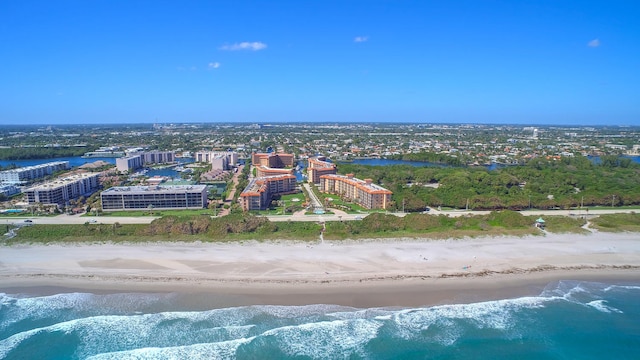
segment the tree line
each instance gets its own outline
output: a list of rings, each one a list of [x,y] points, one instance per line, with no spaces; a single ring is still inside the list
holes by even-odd
[[[567,209],[582,206],[611,206],[640,205],[640,165],[625,157],[605,156],[597,164],[585,157],[564,157],[560,159],[534,158],[519,166],[510,166],[494,170],[478,167],[415,167],[407,165],[379,166],[369,166],[353,164],[340,164],[339,173],[353,173],[360,178],[369,178],[392,191],[392,210],[423,211],[428,207],[443,207],[476,210],[498,210],[502,209],[521,210],[529,208],[546,209],[560,208]]]
[[[86,152],[94,150],[93,148],[81,147],[13,147],[11,148],[0,148],[0,160],[19,160],[42,159],[46,159],[62,157],[66,157],[81,156]]]

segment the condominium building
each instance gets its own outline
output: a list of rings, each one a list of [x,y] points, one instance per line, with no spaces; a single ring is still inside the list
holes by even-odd
[[[141,168],[147,165],[169,163],[175,162],[175,155],[173,151],[161,151],[153,150],[155,151],[137,152],[131,152],[127,156],[116,159],[116,166],[119,172],[131,172]]]
[[[278,153],[252,153],[252,165],[256,166],[260,165],[272,168],[294,167],[294,154]]]
[[[133,155],[116,159],[116,167],[119,172],[130,172],[134,171],[143,167],[143,157],[139,154],[135,154],[137,155]]]
[[[248,185],[240,195],[240,199],[241,205],[244,211],[266,209],[271,202],[273,196],[283,194],[291,193],[296,191],[296,176],[288,174],[290,175],[280,175],[276,176],[260,177],[252,179]]]
[[[171,163],[175,161],[175,155],[173,151],[161,151],[155,150],[153,151],[146,151],[141,153],[143,160],[143,164],[147,165],[148,164],[156,164]]]
[[[106,190],[101,193],[102,210],[107,211],[128,210],[154,209],[199,209],[206,208],[208,203],[207,196],[206,185],[169,185],[165,186],[141,186],[113,187]]]
[[[0,182],[8,184],[23,184],[35,180],[40,179],[53,174],[58,171],[70,170],[69,161],[57,161],[38,165],[24,167],[10,170],[0,171]]]
[[[212,170],[229,170],[238,163],[238,153],[234,152],[222,152],[204,151],[200,151],[195,153],[195,161],[197,162],[212,163]]]
[[[9,197],[16,194],[19,194],[21,191],[19,187],[14,185],[8,184],[0,184],[0,194],[6,196],[4,197]]]
[[[353,201],[363,207],[369,209],[386,209],[391,200],[392,192],[378,185],[372,183],[371,179],[362,180],[355,178],[353,174],[345,175],[324,175],[320,177],[320,191],[326,193],[337,194]]]
[[[336,165],[330,162],[325,161],[325,157],[319,157],[315,158],[309,158],[308,163],[307,171],[308,175],[308,182],[314,184],[320,184],[320,177],[324,175],[329,175],[336,174],[337,170]]]
[[[260,165],[255,167],[256,169],[256,177],[265,177],[269,176],[286,175],[293,175],[294,169],[290,168],[289,169],[277,168],[272,168]]]
[[[41,203],[44,204],[64,204],[73,199],[83,196],[87,196],[99,189],[99,174],[87,173],[83,173],[60,178],[53,181],[26,189],[24,192],[27,196],[27,200],[29,204]]]

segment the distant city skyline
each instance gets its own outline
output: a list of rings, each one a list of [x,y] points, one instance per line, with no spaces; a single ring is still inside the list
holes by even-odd
[[[199,1],[177,2],[136,1],[24,1],[0,1],[0,79],[0,125],[59,124],[248,122],[259,123],[307,122],[339,122],[460,123],[563,125],[640,125],[640,2],[627,0],[597,1],[420,0],[280,1]]]

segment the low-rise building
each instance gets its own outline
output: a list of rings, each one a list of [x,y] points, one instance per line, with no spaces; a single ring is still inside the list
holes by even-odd
[[[371,179],[362,180],[355,178],[353,174],[345,175],[324,175],[320,177],[320,191],[325,193],[336,194],[353,201],[363,207],[369,209],[386,209],[391,200],[392,192],[376,184],[373,184]]]
[[[252,179],[248,185],[240,195],[240,202],[244,211],[266,209],[271,202],[273,196],[296,192],[296,176],[288,174],[290,175],[282,175],[263,177],[259,177]]]
[[[39,203],[46,204],[57,204],[61,205],[66,204],[69,200],[78,198],[81,196],[87,196],[99,189],[99,174],[87,173],[73,175],[59,178],[53,181],[26,189],[24,192],[26,194],[28,203],[31,204]]]
[[[134,210],[148,209],[151,208],[160,210],[165,209],[199,209],[206,208],[208,203],[207,196],[206,185],[160,185],[156,186],[139,186],[113,187],[106,190],[101,193],[101,200],[103,211]]]

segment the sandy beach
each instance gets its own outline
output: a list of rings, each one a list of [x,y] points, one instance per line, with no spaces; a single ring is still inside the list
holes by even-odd
[[[258,304],[297,305],[327,303],[359,307],[392,306],[415,306],[478,301],[539,294],[547,283],[559,280],[602,280],[623,282],[640,280],[640,233],[594,233],[589,235],[551,234],[544,236],[437,240],[395,239],[317,243],[273,242],[245,242],[222,244],[182,243],[60,245],[28,245],[0,247],[0,291],[7,293],[27,293],[42,294],[68,291],[103,292],[174,292],[199,294],[211,304],[222,307]]]

